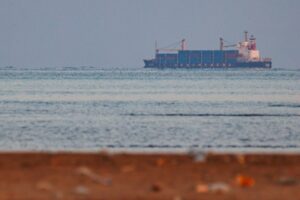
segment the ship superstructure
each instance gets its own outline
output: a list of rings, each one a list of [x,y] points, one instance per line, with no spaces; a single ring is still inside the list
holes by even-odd
[[[256,46],[256,38],[252,35],[248,39],[248,33],[246,30],[244,33],[244,40],[236,44],[230,45],[225,45],[225,40],[222,38],[220,38],[220,50],[187,50],[186,40],[182,39],[178,44],[181,48],[158,48],[156,44],[155,54],[155,58],[151,59],[145,59],[144,62],[146,68],[225,68],[233,67],[238,68],[272,68],[272,62],[271,58],[262,58],[259,51]],[[227,49],[229,48],[236,48],[234,49]]]

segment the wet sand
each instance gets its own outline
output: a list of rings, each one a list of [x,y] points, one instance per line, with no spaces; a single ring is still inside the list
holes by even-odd
[[[169,199],[173,200],[196,199],[283,199],[300,199],[300,154],[204,154],[160,154],[116,153],[112,154],[102,153],[12,153],[2,152],[0,156],[0,199],[35,199],[39,200],[50,199]]]

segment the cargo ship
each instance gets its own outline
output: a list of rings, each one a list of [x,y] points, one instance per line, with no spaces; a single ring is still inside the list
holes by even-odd
[[[260,57],[260,53],[256,46],[256,38],[252,35],[248,39],[248,33],[246,30],[244,33],[244,41],[239,42],[236,44],[225,44],[226,41],[222,38],[220,38],[220,45],[219,50],[188,50],[186,46],[186,40],[182,39],[180,42],[170,45],[164,48],[158,48],[156,42],[155,49],[155,58],[149,59],[144,59],[145,68],[272,68],[272,62],[271,58],[264,58]],[[175,45],[180,47],[171,48],[170,47]]]

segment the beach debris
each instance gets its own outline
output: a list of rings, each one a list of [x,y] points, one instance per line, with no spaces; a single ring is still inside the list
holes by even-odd
[[[156,161],[156,165],[159,167],[161,167],[165,165],[166,164],[166,160],[163,158],[158,158]]]
[[[176,196],[172,199],[175,200],[182,200],[182,197],[180,196]]]
[[[244,155],[240,154],[237,154],[236,156],[238,163],[242,165],[246,164],[246,160]]]
[[[99,183],[103,185],[107,186],[111,185],[112,181],[110,178],[105,178],[101,177],[92,171],[87,167],[83,166],[82,166],[78,168],[77,168],[76,172],[80,175],[87,177],[93,181],[97,183]]]
[[[227,193],[230,191],[230,186],[229,188],[228,184],[221,182],[215,182],[217,183],[205,184],[197,184],[196,187],[196,192],[199,193],[216,193],[220,194]]]
[[[197,184],[196,187],[196,192],[199,193],[205,193],[209,192],[209,186],[206,184]]]
[[[37,183],[36,186],[37,189],[40,190],[44,191],[49,192],[53,195],[54,199],[62,199],[63,197],[63,193],[59,191],[56,191],[54,187],[50,182],[45,181],[41,181]]]
[[[298,181],[296,179],[292,177],[283,176],[283,177],[278,178],[277,181],[278,184],[286,186],[296,185]]]
[[[48,191],[52,191],[54,189],[52,184],[46,181],[41,181],[36,184],[36,188],[39,190]]]
[[[150,189],[152,190],[150,191],[156,192],[160,192],[163,188],[162,184],[158,182],[152,184]]]
[[[57,199],[63,199],[64,196],[62,192],[58,191],[54,192],[54,198]]]
[[[80,195],[89,195],[90,192],[88,188],[82,185],[79,185],[74,188],[74,193]]]
[[[132,172],[136,170],[134,169],[136,169],[134,165],[125,165],[127,166],[123,166],[121,169],[121,172],[126,173]]]
[[[237,175],[235,178],[235,180],[236,184],[242,187],[253,187],[255,185],[255,181],[254,178],[253,178],[249,176],[241,175]]]
[[[190,150],[189,154],[192,155],[195,162],[205,162],[207,154],[205,151],[197,150]]]
[[[209,185],[209,190],[214,193],[226,193],[230,191],[230,187],[225,183],[219,182],[215,183],[213,183]]]

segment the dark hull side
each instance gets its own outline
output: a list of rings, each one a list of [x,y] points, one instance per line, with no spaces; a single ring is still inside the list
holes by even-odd
[[[185,64],[158,64],[152,60],[144,60],[145,66],[143,67],[148,68],[263,68],[270,69],[272,66],[272,62],[270,61],[266,61],[248,62],[237,62],[233,63],[217,64],[199,64],[195,65]]]

